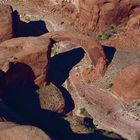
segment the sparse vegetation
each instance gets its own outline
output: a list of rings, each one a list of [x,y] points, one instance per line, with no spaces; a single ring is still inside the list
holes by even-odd
[[[109,111],[108,110],[107,115],[109,115],[113,112],[111,111]]]
[[[88,130],[88,132],[93,134],[94,132],[94,128],[93,127],[89,127]]]
[[[25,16],[25,18],[24,19],[28,22],[32,21],[31,20],[29,16]]]
[[[112,88],[112,87],[114,84],[115,83],[110,83],[108,87],[108,88]]]
[[[86,117],[91,118],[92,118],[92,117],[85,108],[81,108],[80,110],[80,114]]]
[[[114,36],[117,32],[117,30],[115,26],[112,26],[110,27],[104,32],[98,36],[98,39],[101,40],[108,40]]]
[[[54,47],[52,48],[51,52],[51,56],[54,56],[58,54],[58,51],[60,47],[61,47],[59,43],[56,43]]]
[[[140,101],[138,104],[137,102],[137,107],[139,107],[140,105]]]
[[[121,138],[121,137],[113,132],[108,131],[104,130],[103,133],[103,135],[114,139]]]
[[[80,14],[81,13],[77,13],[76,15],[76,19],[77,17],[79,20]]]

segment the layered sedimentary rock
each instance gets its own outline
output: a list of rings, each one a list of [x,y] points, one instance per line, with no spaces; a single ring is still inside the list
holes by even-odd
[[[106,1],[108,0],[92,0],[94,1],[88,0],[81,0],[80,3],[79,10],[80,8],[80,19],[81,29],[89,31],[94,31],[99,32],[103,31],[109,26],[113,24],[117,24],[115,25],[122,23],[126,21],[133,15],[137,13],[140,8],[139,6],[140,2],[136,0],[131,0],[133,1],[127,0],[120,0],[122,1],[117,0],[113,1],[115,0]]]
[[[9,64],[11,63],[15,63],[19,62],[27,65],[31,68],[34,74],[35,78],[35,83],[39,85],[40,85],[45,82],[46,78],[46,75],[48,71],[48,64],[50,56],[50,52],[49,47],[50,42],[48,38],[40,37],[30,37],[26,38],[15,38],[4,42],[0,45],[1,53],[0,55],[2,68],[3,71],[7,71],[9,68]],[[18,69],[19,74],[22,73],[22,67],[20,71]],[[24,76],[23,77],[24,79]]]
[[[76,5],[76,7],[78,6],[79,7],[79,11],[77,11],[73,4],[75,1],[74,2],[70,1],[65,1],[63,2],[59,1],[57,5],[54,9],[53,11],[62,13],[62,17],[64,17],[70,21],[71,25],[72,25],[77,28],[75,29],[83,33],[88,35],[95,36],[99,39],[98,36],[103,35],[106,41],[103,41],[103,45],[111,46],[114,47],[119,50],[132,51],[139,51],[140,49],[139,43],[140,41],[138,36],[140,35],[139,32],[140,27],[139,26],[140,3],[140,1],[136,0],[114,0],[116,1],[110,0],[111,1],[103,0],[79,0]],[[107,35],[103,33],[108,32]],[[112,32],[111,34],[109,33]]]
[[[53,32],[41,36],[39,37],[18,38],[17,38],[6,41],[2,43],[1,44],[1,60],[2,68],[5,72],[7,68],[7,64],[9,64],[9,62],[17,62],[24,63],[30,66],[32,69],[36,77],[35,82],[40,85],[44,80],[45,82],[45,75],[47,75],[48,69],[48,64],[50,56],[50,49],[49,45],[50,43],[49,38],[59,42],[60,41],[70,41],[83,46],[83,47],[89,55],[89,56],[91,60],[91,64],[95,65],[95,71],[90,74],[97,78],[99,76],[103,76],[106,70],[108,61],[107,60],[102,47],[97,41],[89,37],[83,35],[65,32]],[[6,56],[4,55],[7,54]]]
[[[64,114],[65,112],[65,102],[62,94],[58,88],[52,84],[45,86],[43,86],[38,90],[40,103],[42,109],[46,109],[50,110],[54,112],[56,112],[60,114]]]
[[[84,104],[86,109],[87,109],[91,116],[97,121],[98,126],[99,124],[99,128],[103,128],[105,129],[112,130],[117,133],[128,139],[132,140],[136,140],[139,138],[140,128],[140,123],[137,117],[135,116],[137,118],[132,117],[132,115],[131,113],[126,111],[123,102],[121,101],[119,96],[114,96],[113,93],[102,89],[100,89],[95,86],[94,85],[85,83],[82,79],[82,75],[81,74],[77,69],[73,69],[71,72],[70,76],[71,82],[74,88],[76,96],[76,100],[77,100],[76,104],[79,106],[81,106],[81,104]],[[134,86],[134,91],[133,89],[128,93],[128,92],[126,93],[132,95],[131,96],[129,99],[131,98],[131,101],[134,96],[135,96],[135,98],[139,99],[138,94],[139,94],[138,89],[138,84],[135,88]],[[122,84],[122,89],[124,90],[123,88],[124,82],[123,84],[124,79],[123,81],[119,83]],[[128,78],[128,83],[130,82],[130,78]],[[85,101],[78,101],[80,100],[78,99],[82,99]],[[125,84],[124,89],[125,87],[126,86],[128,90],[128,88]],[[82,70],[83,66],[81,66],[81,68]],[[118,90],[117,92],[119,92],[119,87]],[[132,79],[131,83],[133,81]],[[133,95],[134,92],[135,95]],[[87,101],[87,103],[84,102]],[[131,76],[130,77],[133,79]],[[129,90],[131,87],[130,85],[130,87]],[[122,93],[125,94],[124,92]]]
[[[94,73],[94,78],[95,77],[97,78],[99,76],[103,76],[106,70],[108,63],[108,61],[105,54],[103,49],[100,43],[96,40],[89,37],[85,35],[75,33],[67,32],[51,32],[47,34],[48,37],[58,42],[61,41],[69,41],[82,46],[89,56],[91,60],[91,64],[95,66],[95,71],[90,73]]]
[[[124,29],[111,39],[104,41],[102,41],[102,44],[109,46],[115,47],[117,50],[132,51],[136,52],[140,51],[140,37],[139,39],[140,33],[140,14],[139,16],[140,11],[140,9],[138,13],[138,11],[134,14],[136,15],[130,16],[132,17],[128,20],[127,24]]]
[[[5,40],[9,39],[13,37],[13,22],[12,15],[13,11],[11,6],[7,5],[4,5],[0,4],[0,42],[4,41]]]
[[[120,97],[123,100],[127,102],[131,102],[136,101],[140,99],[140,65],[132,65],[124,69],[120,72],[116,78],[115,83],[113,87],[113,89],[116,95]]]
[[[28,140],[26,139],[30,140],[34,139],[35,140],[50,140],[50,139],[43,131],[38,128],[31,126],[18,125],[10,122],[0,122],[0,139],[3,140],[15,140],[13,139],[20,140]]]

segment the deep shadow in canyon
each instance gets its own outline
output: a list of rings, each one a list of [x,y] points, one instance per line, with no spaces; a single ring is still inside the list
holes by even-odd
[[[74,102],[69,92],[63,87],[63,83],[64,83],[67,78],[68,80],[70,70],[78,63],[79,63],[84,56],[85,52],[82,48],[75,48],[77,49],[73,49],[69,51],[62,53],[59,54],[51,58],[50,62],[49,75],[48,73],[49,77],[49,82],[51,82],[58,87],[62,94],[65,100],[66,106],[65,112],[67,113],[72,111],[73,110],[75,106],[74,107]]]
[[[31,21],[29,20],[31,19],[27,19],[30,21],[27,22],[25,22],[21,20],[18,12],[16,11],[14,11],[13,14],[13,22],[14,36],[17,37],[24,37],[35,36],[39,36],[44,34],[48,32],[48,30],[44,21],[40,20],[36,21]]]
[[[103,49],[107,59],[109,63],[111,63],[114,57],[116,50],[115,48],[107,46],[102,46]]]
[[[97,131],[95,134],[77,134],[73,133],[70,127],[70,124],[65,120],[58,114],[54,112],[47,110],[45,110],[41,109],[38,95],[36,91],[39,88],[35,85],[34,81],[35,77],[33,72],[31,68],[27,65],[22,63],[18,63],[14,64],[11,64],[10,68],[5,75],[5,94],[3,99],[6,105],[15,112],[21,116],[24,120],[18,121],[20,120],[14,120],[16,119],[12,120],[9,115],[9,121],[13,121],[22,124],[28,125],[32,125],[40,128],[46,132],[53,140],[81,140],[93,140],[91,139],[97,140],[101,139],[103,140],[107,140],[112,139],[104,136]]]
[[[5,118],[9,121],[15,122],[19,124],[26,125],[32,125],[40,128],[50,136],[54,140],[108,140],[112,140],[112,138],[107,137],[103,135],[100,131],[96,130],[94,134],[76,134],[71,130],[69,122],[63,119],[63,117],[57,113],[53,112],[49,110],[45,110],[41,109],[38,94],[37,92],[38,86],[34,84],[35,77],[34,73],[31,68],[27,65],[22,63],[18,63],[14,64],[11,63],[10,69],[4,74],[4,89],[3,89],[5,93],[3,97],[4,102],[8,108],[20,116],[21,117],[16,117],[16,115],[11,117],[12,112],[8,114],[3,111],[0,115]],[[49,78],[49,82],[51,82],[59,88],[65,100],[66,106],[65,111],[66,113],[71,112],[74,108],[74,102],[70,94],[63,86],[63,84],[68,77],[69,77],[69,73],[72,68],[78,63],[79,63],[84,56],[85,52],[82,48],[78,48],[67,52],[59,54],[50,59]],[[16,10],[13,15],[14,25],[13,23],[15,37],[19,37],[38,36],[48,32],[44,21],[31,21],[28,23],[21,21]],[[90,120],[85,119],[87,125],[90,122],[90,127],[96,128],[95,127]]]

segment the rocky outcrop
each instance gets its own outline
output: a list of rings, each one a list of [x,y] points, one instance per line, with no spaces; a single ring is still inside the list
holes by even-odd
[[[138,139],[140,132],[140,126],[139,119],[125,108],[124,103],[120,99],[123,95],[123,101],[129,102],[139,100],[139,94],[137,94],[139,91],[139,80],[135,75],[132,79],[132,75],[128,76],[129,82],[122,76],[123,80],[120,78],[119,80],[126,81],[121,85],[117,84],[117,79],[113,89],[115,94],[112,94],[112,92],[97,88],[92,83],[88,84],[87,81],[93,82],[94,77],[98,77],[99,75],[103,75],[106,70],[107,64],[108,62],[105,55],[103,50],[101,44],[92,38],[84,35],[72,33],[62,32],[54,32],[39,37],[33,38],[34,37],[12,39],[1,44],[0,48],[1,52],[0,60],[2,65],[2,69],[8,74],[14,73],[14,76],[11,78],[6,80],[7,85],[11,85],[12,82],[19,83],[25,83],[26,80],[29,83],[33,80],[39,85],[44,82],[45,74],[44,68],[47,64],[47,69],[50,55],[45,55],[46,53],[49,54],[49,39],[47,38],[53,39],[57,42],[62,41],[70,41],[76,44],[80,44],[85,50],[89,55],[90,59],[86,60],[89,62],[92,61],[92,65],[88,65],[88,70],[83,61],[84,65],[77,67],[71,70],[70,79],[75,90],[75,96],[79,96],[78,100],[75,100],[75,104],[80,103],[86,106],[84,106],[93,117],[98,120],[101,127],[100,128],[108,129],[115,132],[120,134],[125,137],[131,140]],[[80,0],[80,13],[76,13],[75,18],[75,25],[84,33],[90,35],[94,32],[103,32],[106,28],[112,24],[117,24],[115,25],[124,24],[127,20],[128,22],[126,27],[121,34],[114,36],[120,38],[114,44],[115,49],[122,45],[125,51],[126,47],[139,46],[139,5],[139,0],[118,0],[114,1],[112,0],[108,1],[94,0]],[[51,110],[59,113],[63,112],[64,104],[62,103],[59,109],[56,107],[60,102],[56,103],[54,107],[50,107],[51,102],[48,100],[44,100],[44,98],[48,98],[49,95],[46,96],[46,91],[44,94],[40,96],[40,100],[42,109],[47,109],[51,108]],[[73,11],[76,12],[72,4],[68,4],[63,7],[65,11],[73,14]],[[25,71],[26,78],[23,74],[23,69],[19,64],[26,64],[24,65],[31,69]],[[124,89],[122,85],[128,82],[128,86],[131,79],[133,87],[129,86]],[[44,0],[36,2],[35,0],[36,6]],[[20,78],[24,80],[18,81],[17,77],[22,77]],[[125,90],[130,90],[134,95],[132,97],[130,92]],[[119,63],[123,61],[121,58],[118,62]],[[27,72],[32,71],[35,75]],[[137,70],[133,71],[138,75]],[[111,83],[110,87],[112,87],[114,83]],[[130,96],[126,97],[126,92]],[[61,22],[61,26],[65,23]],[[93,64],[96,66],[94,70]],[[55,99],[52,96],[51,100]],[[8,67],[11,62],[10,68]],[[83,103],[87,102],[87,104],[83,104]],[[122,90],[119,92],[120,88]],[[61,30],[65,28],[61,28]],[[46,68],[46,72],[48,71]]]
[[[2,68],[5,72],[5,67],[7,67],[7,63],[12,62],[19,62],[24,63],[30,66],[34,72],[36,78],[35,82],[38,84],[42,83],[43,79],[45,78],[44,76],[48,71],[48,64],[50,56],[50,50],[49,45],[50,43],[49,38],[55,40],[56,42],[65,41],[70,41],[77,44],[81,45],[89,55],[91,62],[92,65],[95,65],[95,69],[93,73],[91,70],[90,75],[91,75],[95,76],[92,78],[96,78],[100,76],[103,76],[106,70],[108,64],[108,60],[107,60],[102,47],[99,42],[87,36],[79,34],[68,32],[51,32],[46,34],[39,37],[38,37],[18,38],[9,40],[4,42],[0,44],[2,52],[1,55],[1,64],[3,64]],[[4,56],[4,51],[8,55]]]
[[[7,40],[13,37],[13,26],[12,11],[13,13],[12,7],[8,5],[4,5],[0,4],[0,42],[5,41],[3,40]]]
[[[70,124],[72,131],[79,134],[84,134],[89,133],[89,129],[85,126],[84,122],[84,118],[79,116],[71,115],[72,114],[69,115],[65,118]]]
[[[45,109],[50,110],[54,112],[56,112],[60,114],[64,114],[65,112],[65,102],[62,94],[59,89],[52,84],[48,85],[46,85],[45,87],[45,85],[39,88],[41,89],[38,90],[40,103],[42,109]]]
[[[45,82],[47,73],[49,59],[50,57],[50,53],[49,46],[50,42],[48,38],[45,38],[41,36],[40,37],[16,38],[6,41],[0,44],[0,48],[1,52],[0,54],[2,69],[3,71],[7,71],[9,68],[9,66],[10,62],[15,63],[19,62],[22,63],[23,63],[31,67],[35,75],[35,83],[38,85],[40,85]]]
[[[133,102],[139,100],[140,100],[140,65],[133,65],[129,66],[121,71],[116,78],[113,88],[115,95],[119,96],[122,100],[128,102],[128,103]]]
[[[26,139],[31,140],[50,140],[50,139],[43,131],[38,128],[31,126],[18,125],[10,122],[0,122],[0,139],[3,140],[28,140]]]
[[[99,0],[83,0],[79,1],[79,12],[75,10],[72,3],[66,2],[62,2],[62,5],[58,4],[58,5],[54,11],[58,12],[63,13],[62,16],[69,20],[74,27],[76,27],[76,31],[79,31],[90,36],[95,36],[99,39],[100,39],[100,35],[106,40],[102,42],[103,45],[115,47],[117,50],[134,51],[136,52],[140,50],[140,39],[139,41],[140,31],[139,22],[140,16],[139,18],[140,10],[140,2],[137,0],[120,0],[122,1],[116,0],[117,1],[109,0],[111,1],[103,0],[105,1]]]
[[[81,99],[80,103],[78,104],[84,104],[85,107],[93,118],[96,120],[99,128],[103,128],[111,131],[111,130],[119,134],[128,139],[133,140],[137,140],[139,136],[140,130],[140,122],[134,119],[130,114],[126,112],[123,104],[118,97],[114,96],[111,92],[108,92],[104,90],[98,88],[93,85],[83,82],[82,79],[81,74],[76,74],[78,73],[76,69],[73,69],[71,72],[71,76],[70,78],[73,86],[75,90],[75,95],[76,93],[78,97],[77,101]],[[87,101],[87,104],[84,102]],[[81,100],[83,99],[84,101]]]
[[[80,34],[76,33],[66,32],[51,32],[47,34],[48,37],[56,41],[56,42],[63,41],[68,41],[78,44],[82,46],[89,56],[91,61],[91,64],[95,66],[95,72],[91,71],[90,73],[92,76],[94,72],[94,78],[97,78],[99,76],[103,76],[106,70],[108,63],[108,61],[106,57],[103,49],[100,43],[97,41],[85,35]]]
[[[113,24],[115,24],[117,25],[124,22],[128,20],[130,16],[136,14],[140,8],[139,6],[140,2],[136,0],[131,0],[133,1],[127,0],[115,0],[117,1],[109,0],[111,1],[103,0],[92,0],[94,1],[86,0],[81,0],[80,3],[79,10],[80,8],[80,18],[79,25],[82,30],[86,32],[100,32],[104,31],[107,27]]]
[[[140,38],[139,40],[140,32],[140,15],[138,14],[133,15],[130,19],[129,19],[126,27],[122,29],[122,31],[120,32],[115,36],[111,39],[104,41],[102,41],[102,44],[105,45],[114,47],[118,50],[130,51],[137,52],[139,51],[140,53]]]

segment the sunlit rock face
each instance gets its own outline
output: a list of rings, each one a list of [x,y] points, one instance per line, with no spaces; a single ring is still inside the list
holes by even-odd
[[[65,2],[69,2],[75,5],[76,9],[79,10],[79,0],[65,0]],[[60,4],[64,1],[62,0],[49,0],[53,3],[56,4]]]
[[[49,56],[49,45],[50,41],[49,38],[45,38],[42,36],[38,36],[40,37],[28,37],[14,38],[10,40],[4,41],[4,42],[0,44],[0,51],[1,49],[0,57],[1,59],[0,64],[2,65],[1,69],[6,72],[8,71],[10,67],[9,67],[11,62],[15,64],[17,63],[20,63],[28,65],[32,70],[28,70],[30,71],[34,71],[31,73],[34,73],[34,76],[32,76],[35,81],[34,82],[38,85],[42,85],[45,81],[47,72],[48,72],[48,61],[50,57]],[[15,65],[14,71],[13,76],[16,75],[17,75],[18,79],[24,83],[23,81],[28,81],[25,75],[30,75],[32,75],[27,72],[27,74],[23,69],[23,65],[18,65],[18,67]],[[14,78],[16,80],[7,80],[12,82],[9,83],[19,83],[16,78]],[[9,78],[12,79],[14,79],[13,78]],[[16,70],[17,68],[17,71],[15,71]],[[30,76],[26,76],[28,77]]]
[[[80,0],[79,3],[79,17],[80,19],[78,27],[79,26],[83,32],[100,32],[104,31],[107,27],[113,24],[119,25],[117,24],[123,23],[130,19],[131,17],[137,15],[135,14],[139,13],[140,5],[139,7],[140,1],[132,0],[134,1],[126,0],[120,0],[122,1],[116,0],[108,0],[110,1],[104,0]]]
[[[0,8],[0,42],[1,42],[8,39],[12,38],[13,34],[13,28],[12,13],[13,11],[11,6],[7,5],[2,5],[1,3]]]
[[[140,77],[139,79],[140,75],[140,65],[132,65],[124,69],[120,72],[116,78],[115,83],[113,87],[113,91],[114,90],[116,95],[118,96],[123,100],[127,102],[131,102],[136,101],[140,99]]]
[[[33,140],[31,139],[38,140],[50,140],[49,136],[46,135],[43,131],[38,128],[32,126],[28,126],[20,125],[10,122],[0,122],[0,139],[9,140],[16,139],[25,140],[29,139],[27,140]]]

